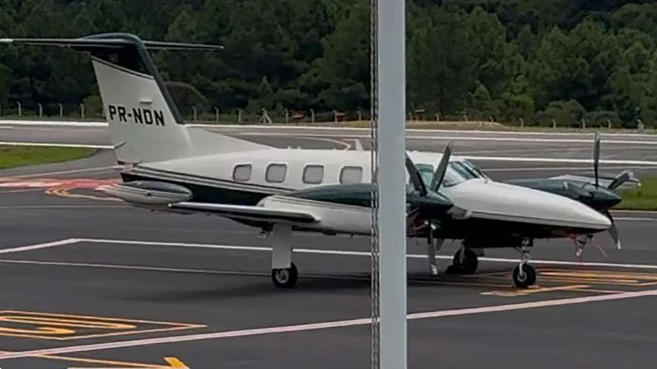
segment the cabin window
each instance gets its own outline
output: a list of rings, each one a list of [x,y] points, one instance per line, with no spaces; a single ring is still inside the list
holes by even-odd
[[[303,177],[303,182],[309,184],[318,184],[322,182],[324,174],[324,167],[320,165],[308,165],[304,168]]]
[[[340,175],[340,184],[361,183],[362,181],[363,171],[361,167],[347,166],[342,168]]]
[[[424,164],[417,164],[416,167],[418,170],[420,174],[425,185],[426,186],[430,186],[433,180],[433,179],[435,172],[434,168],[432,165]],[[410,180],[410,175],[409,178]]]
[[[267,167],[266,176],[266,181],[274,183],[281,183],[285,181],[287,166],[284,164],[271,164]]]
[[[245,182],[250,180],[252,171],[252,166],[249,164],[243,164],[235,166],[233,173],[233,180],[239,182]]]

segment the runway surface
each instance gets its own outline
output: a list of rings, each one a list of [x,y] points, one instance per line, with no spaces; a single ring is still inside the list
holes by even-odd
[[[495,179],[539,177],[565,173],[592,173],[593,134],[486,132],[452,131],[431,131],[407,130],[407,150],[414,150],[442,152],[449,141],[454,142],[454,155],[471,157],[471,161],[485,169]],[[356,140],[366,149],[370,148],[369,131],[365,129],[340,129],[316,127],[283,128],[263,126],[225,126],[210,128],[203,126],[194,128],[228,135],[281,148],[292,147],[354,150],[357,146]],[[651,135],[627,134],[617,135],[601,133],[601,172],[615,174],[625,169],[631,169],[639,176],[657,173],[657,136]],[[105,127],[31,126],[0,124],[0,142],[24,142],[99,145],[112,145]]]
[[[190,368],[257,368],[266,367],[360,368],[369,366],[369,238],[328,237],[303,234],[296,237],[294,259],[302,274],[297,290],[279,291],[270,284],[268,241],[259,237],[258,231],[220,218],[151,213],[103,197],[93,188],[117,179],[112,152],[102,151],[94,157],[77,162],[0,172],[0,231],[3,236],[0,251],[1,304],[0,315],[0,368],[130,368],[175,367],[182,362]],[[583,265],[576,262],[572,245],[568,240],[537,243],[532,255],[540,274],[538,288],[522,291],[512,288],[509,273],[517,261],[517,254],[510,250],[488,251],[476,276],[426,275],[425,245],[409,242],[409,368],[432,368],[439,364],[451,368],[505,368],[525,362],[536,368],[645,368],[653,361],[657,321],[652,317],[657,289],[657,249],[653,243],[657,216],[650,213],[616,213],[624,248],[613,250],[609,236],[599,237],[607,257],[594,247],[586,250]],[[514,163],[484,162],[497,178],[562,173],[577,169],[545,169],[543,163],[534,164],[532,173]],[[277,137],[276,146],[341,147],[338,142]],[[457,245],[447,243],[441,252],[441,270],[448,265]],[[257,140],[273,140],[268,136],[249,136]]]

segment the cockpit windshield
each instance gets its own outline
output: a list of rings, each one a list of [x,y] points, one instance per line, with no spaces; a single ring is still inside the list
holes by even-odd
[[[487,175],[482,172],[477,166],[465,160],[461,160],[457,161],[451,161],[448,165],[442,185],[442,186],[447,187],[453,186],[459,183],[472,179],[490,179]],[[416,166],[420,173],[426,186],[430,186],[434,175],[435,170],[434,166],[426,164],[417,164]]]

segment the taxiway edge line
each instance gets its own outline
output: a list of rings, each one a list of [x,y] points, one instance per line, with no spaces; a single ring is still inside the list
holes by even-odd
[[[23,252],[36,250],[55,247],[79,243],[80,239],[70,238],[63,240],[45,243],[36,244],[24,246],[16,247],[12,248],[0,249],[0,254],[6,254]]]
[[[200,248],[240,251],[251,251],[270,252],[273,248],[264,246],[219,245],[207,244],[167,242],[124,240],[98,239],[86,238],[78,238],[79,242],[97,243],[151,246],[179,247]],[[552,265],[584,266],[589,267],[605,267],[635,269],[648,269],[652,270],[657,269],[657,264],[634,264],[614,263],[592,262],[575,262],[552,260],[548,260],[532,259],[531,263],[535,264]],[[318,249],[295,248],[293,253],[317,254],[343,256],[363,256],[370,257],[371,253],[363,251],[334,250]],[[518,263],[518,259],[482,257],[478,259],[484,261],[504,263]],[[423,254],[407,254],[407,258],[420,259],[425,259],[428,257]],[[436,255],[437,259],[452,260],[453,257],[442,255]]]

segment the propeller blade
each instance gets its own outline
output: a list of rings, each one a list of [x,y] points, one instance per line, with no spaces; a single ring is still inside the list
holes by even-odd
[[[608,189],[613,190],[617,189],[619,187],[626,182],[632,179],[635,179],[633,172],[629,170],[624,170],[611,181],[608,186]]]
[[[446,171],[448,166],[451,155],[453,143],[451,141],[447,146],[436,170],[434,174],[430,188],[432,191],[437,192],[445,176]]]
[[[407,153],[406,152],[406,156],[405,165],[410,177],[410,180],[416,190],[420,192],[421,196],[427,196],[427,190],[424,182],[419,171]]]
[[[595,186],[599,188],[599,169],[600,147],[600,137],[598,132],[595,133],[594,152],[594,164]]]
[[[619,234],[614,220],[612,216],[608,210],[605,214],[611,221],[611,226],[608,231],[613,240],[616,245],[617,249],[620,250],[621,248],[621,244]]]

